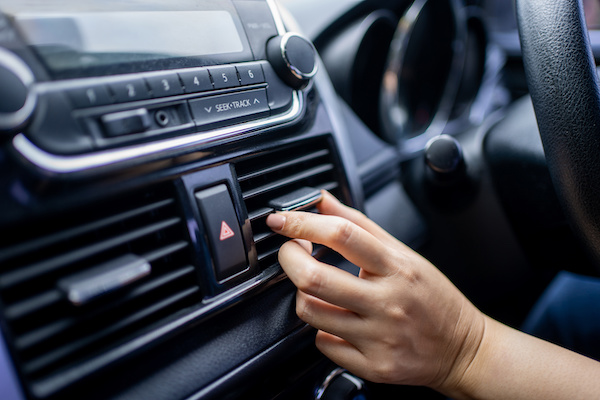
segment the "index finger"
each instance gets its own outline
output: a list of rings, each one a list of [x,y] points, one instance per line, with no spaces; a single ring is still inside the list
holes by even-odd
[[[362,228],[344,218],[303,212],[283,212],[271,215],[267,218],[267,225],[276,232],[291,238],[302,239],[321,244],[331,248],[353,263],[370,273],[382,276],[386,275],[388,271],[384,262],[389,250],[380,240]]]
[[[400,242],[396,238],[386,231],[360,211],[342,204],[340,201],[327,191],[322,190],[322,200],[317,204],[317,208],[321,214],[339,216],[352,222],[364,229],[383,242],[392,245],[396,245]]]

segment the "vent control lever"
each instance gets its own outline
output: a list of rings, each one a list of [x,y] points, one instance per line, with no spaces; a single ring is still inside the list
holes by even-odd
[[[98,297],[113,291],[124,287],[150,274],[151,272],[151,265],[147,260],[133,254],[128,254],[100,265],[88,271],[73,275],[59,281],[58,285],[66,294],[68,299],[73,305],[78,306],[84,305]]]
[[[319,203],[322,199],[321,190],[309,187],[303,187],[294,191],[269,201],[269,207],[273,208],[276,211],[294,211],[307,209]]]

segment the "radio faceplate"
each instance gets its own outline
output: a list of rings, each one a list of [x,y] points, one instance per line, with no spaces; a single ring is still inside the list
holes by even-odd
[[[132,162],[142,162],[148,157],[171,156],[221,138],[234,136],[292,121],[300,116],[303,110],[303,95],[281,79],[282,74],[267,61],[267,42],[286,33],[275,6],[269,1],[248,1],[184,0],[166,5],[129,5],[106,5],[92,11],[91,2],[61,2],[60,7],[38,6],[28,10],[27,5],[11,1],[2,9],[16,32],[25,42],[24,51],[34,51],[40,65],[30,65],[32,71],[46,70],[47,77],[38,77],[30,89],[38,103],[27,127],[13,139],[13,145],[26,159],[44,170],[55,173],[69,173]],[[195,46],[168,45],[176,41],[173,32],[161,36],[161,42],[153,44],[154,30],[174,29],[186,38],[183,42],[194,41],[194,35],[211,35],[197,38]],[[212,18],[228,21],[209,32],[199,32],[190,20],[194,16],[199,22]],[[187,9],[184,20],[175,18]],[[127,26],[134,30],[125,34]],[[164,21],[158,22],[164,13]],[[210,39],[217,35],[213,44]]]

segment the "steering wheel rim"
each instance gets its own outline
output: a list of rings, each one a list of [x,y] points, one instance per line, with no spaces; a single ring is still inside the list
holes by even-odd
[[[572,228],[589,251],[597,271],[600,272],[600,93],[597,73],[586,27],[581,0],[516,0],[517,17],[526,76],[548,165],[557,194]]]

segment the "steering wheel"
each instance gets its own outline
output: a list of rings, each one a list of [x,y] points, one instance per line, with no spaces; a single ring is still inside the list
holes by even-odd
[[[526,76],[550,173],[558,196],[571,226],[589,251],[597,270],[600,271],[600,95],[598,79],[585,22],[581,0],[517,0],[517,17]]]

